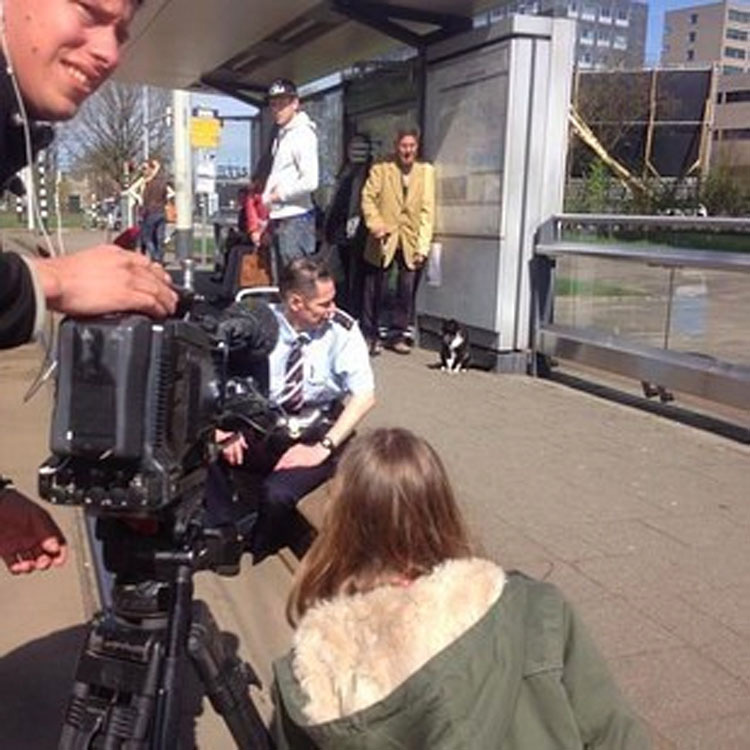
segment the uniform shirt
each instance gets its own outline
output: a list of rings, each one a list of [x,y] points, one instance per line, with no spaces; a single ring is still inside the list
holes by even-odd
[[[309,406],[324,406],[350,395],[365,394],[374,391],[374,381],[367,346],[356,321],[344,312],[337,310],[333,318],[314,331],[306,333],[309,339],[302,349],[304,405]],[[269,356],[270,400],[276,404],[284,388],[286,364],[291,349],[300,335],[285,318],[282,305],[271,305],[279,324],[279,335],[277,343]]]

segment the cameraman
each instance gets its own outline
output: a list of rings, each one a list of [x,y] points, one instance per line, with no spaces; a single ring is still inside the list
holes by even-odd
[[[332,476],[340,449],[375,403],[373,374],[365,341],[354,319],[335,307],[335,285],[327,267],[319,261],[300,257],[292,262],[280,273],[281,304],[273,307],[279,326],[278,342],[269,357],[271,401],[292,420],[315,410],[326,416],[291,444],[259,439],[252,433],[236,434],[217,431],[217,440],[229,442],[222,452],[225,462],[242,470],[233,472],[241,497],[240,519],[255,510],[242,501],[257,498],[258,516],[252,530],[249,546],[256,564],[288,543],[299,548],[307,540],[294,538],[296,524],[301,521],[294,510],[300,499]],[[214,521],[229,520],[231,490],[222,471],[214,465],[210,470],[207,490],[208,510]],[[250,492],[243,492],[249,477],[257,481]]]
[[[34,122],[67,120],[75,115],[81,103],[107,79],[118,63],[120,48],[127,38],[128,28],[140,0],[0,0],[0,39],[3,48],[0,63],[0,192],[27,162],[27,154],[49,143],[50,129]],[[164,269],[142,256],[112,246],[102,245],[68,256],[45,259],[25,258],[13,253],[0,253],[0,350],[29,342],[41,330],[46,310],[82,316],[124,311],[138,311],[161,318],[174,310],[177,301]],[[5,484],[0,477],[0,555],[12,573],[25,573],[63,564],[66,556],[65,540],[47,512]]]

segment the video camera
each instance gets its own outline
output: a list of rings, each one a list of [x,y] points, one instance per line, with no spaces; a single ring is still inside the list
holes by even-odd
[[[275,344],[279,329],[273,311],[261,303],[250,309],[235,304],[219,312],[194,301],[173,318],[157,322],[139,314],[63,320],[59,330],[57,387],[50,439],[53,456],[39,468],[40,495],[53,503],[83,506],[101,544],[94,560],[104,609],[93,617],[79,659],[59,745],[64,750],[91,747],[175,748],[182,718],[181,695],[186,667],[191,662],[214,708],[224,719],[239,748],[265,750],[271,747],[267,730],[249,695],[248,684],[260,684],[252,668],[228,648],[206,604],[193,599],[195,572],[206,569],[225,575],[237,575],[245,545],[241,531],[231,523],[212,527],[205,524],[204,493],[208,462],[218,449],[213,436],[217,427],[232,431],[249,424],[261,432],[272,431],[278,417],[268,401],[268,356]],[[110,583],[99,568],[99,559],[115,579]]]
[[[279,330],[273,312],[263,303],[251,308],[235,304],[218,313],[208,308],[200,312],[193,308],[181,317],[158,321],[136,314],[63,320],[59,334],[57,388],[50,440],[53,455],[39,470],[40,495],[53,503],[84,506],[97,513],[145,515],[190,498],[200,499],[215,428],[230,430],[247,423],[263,425],[273,419],[267,399],[268,375],[267,357],[274,345]]]

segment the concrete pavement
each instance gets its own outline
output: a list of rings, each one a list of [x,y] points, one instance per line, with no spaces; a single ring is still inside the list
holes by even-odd
[[[750,746],[750,509],[748,502],[748,446],[668,419],[584,393],[554,382],[476,372],[450,376],[429,368],[435,356],[421,350],[406,358],[388,352],[375,361],[379,400],[370,425],[402,424],[429,438],[448,466],[479,545],[502,565],[555,581],[580,610],[611,665],[622,688],[647,723],[657,750],[737,750]],[[0,593],[4,615],[0,640],[0,746],[5,750],[53,748],[84,621],[93,606],[75,511],[53,509],[73,545],[73,560],[62,570],[16,580],[0,570]],[[201,573],[197,593],[209,602],[222,628],[238,638],[240,651],[267,679],[271,657],[287,649],[290,635],[282,610],[291,575],[279,557],[228,580]],[[0,355],[0,465],[26,489],[33,492],[35,467],[45,453],[48,393],[23,407],[19,399],[39,361],[33,347]],[[197,722],[197,746],[213,749],[232,746],[224,727],[207,709]]]

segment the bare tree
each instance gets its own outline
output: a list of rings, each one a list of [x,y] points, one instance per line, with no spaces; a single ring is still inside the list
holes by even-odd
[[[169,91],[111,81],[107,83],[83,105],[77,117],[61,129],[61,148],[67,152],[69,164],[78,172],[88,174],[97,192],[111,193],[123,187],[124,164],[137,163],[143,159],[145,136],[148,132],[149,155],[164,161],[169,153],[170,134],[166,116],[170,100]],[[147,96],[147,106],[143,99]]]

